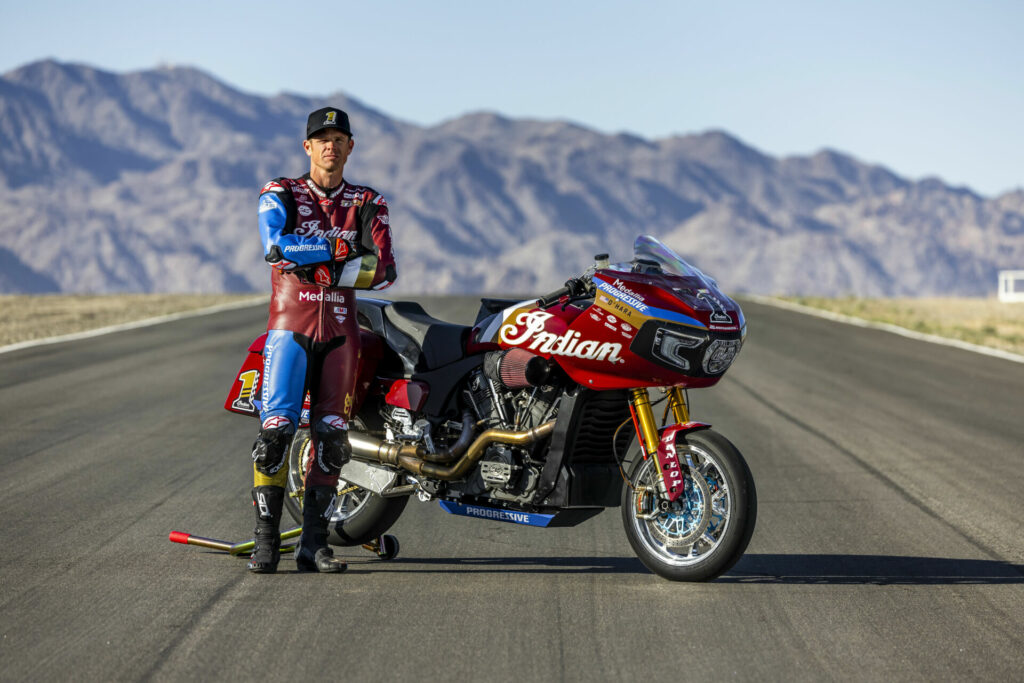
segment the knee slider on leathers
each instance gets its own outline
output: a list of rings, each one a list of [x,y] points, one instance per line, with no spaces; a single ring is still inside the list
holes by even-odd
[[[287,452],[295,432],[295,427],[286,418],[272,425],[270,420],[265,421],[253,446],[252,457],[256,470],[265,475],[271,476],[277,473],[286,462]]]
[[[315,431],[316,441],[316,462],[321,471],[332,476],[339,473],[342,466],[350,460],[351,448],[348,439],[347,430],[330,424],[326,421],[321,421],[316,427]]]

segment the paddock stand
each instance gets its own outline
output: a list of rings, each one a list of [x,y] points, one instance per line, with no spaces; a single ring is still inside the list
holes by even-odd
[[[198,546],[223,551],[233,555],[240,555],[250,553],[254,547],[255,541],[251,540],[235,543],[198,536],[184,532],[172,531],[168,537],[171,542]],[[380,559],[385,561],[394,559],[399,553],[399,542],[395,536],[386,533],[361,546],[363,548],[373,553]],[[302,530],[301,526],[281,532],[281,541],[298,537]],[[292,544],[287,546],[283,545],[280,550],[283,553],[294,551],[296,545]]]

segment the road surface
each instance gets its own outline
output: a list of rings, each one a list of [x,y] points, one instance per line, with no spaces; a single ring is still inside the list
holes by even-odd
[[[412,501],[394,529],[402,544],[401,558],[387,564],[349,549],[350,571],[339,576],[298,575],[287,558],[276,576],[250,576],[241,558],[167,542],[171,529],[235,541],[252,535],[249,450],[257,423],[222,410],[223,400],[250,341],[264,329],[265,309],[259,306],[0,356],[0,530],[0,668],[2,680],[251,680],[255,679],[588,681],[637,679],[842,680],[1023,679],[1024,668],[1024,365],[746,302],[750,337],[739,359],[718,387],[690,393],[694,418],[714,423],[748,457],[759,491],[759,521],[747,554],[729,574],[710,584],[676,584],[651,575],[632,555],[615,509],[572,529],[547,530],[448,516],[435,504]],[[467,298],[426,302],[433,315],[466,321],[476,310]]]

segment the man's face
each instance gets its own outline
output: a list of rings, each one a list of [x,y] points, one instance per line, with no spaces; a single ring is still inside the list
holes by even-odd
[[[353,148],[353,140],[347,135],[337,130],[328,129],[315,133],[312,138],[303,141],[304,150],[311,159],[312,166],[331,174],[338,169],[343,168]]]

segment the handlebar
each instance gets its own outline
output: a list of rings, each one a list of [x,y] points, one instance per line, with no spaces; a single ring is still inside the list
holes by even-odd
[[[541,308],[547,308],[555,304],[564,296],[570,294],[570,291],[568,287],[564,287],[554,291],[538,299],[538,303]]]
[[[558,302],[563,297],[569,295],[570,299],[581,298],[587,298],[592,295],[593,286],[589,279],[582,278],[572,278],[566,281],[565,286],[538,299],[538,303],[541,308],[547,308]]]

